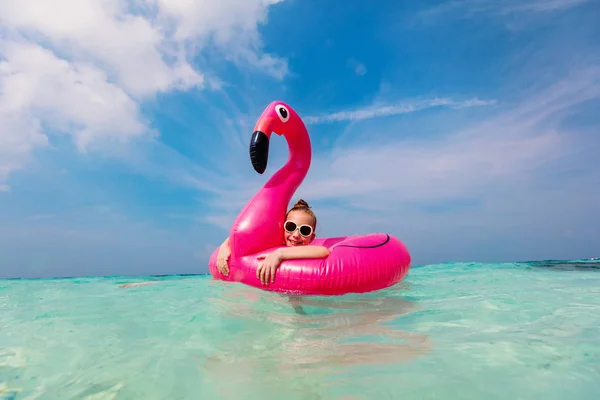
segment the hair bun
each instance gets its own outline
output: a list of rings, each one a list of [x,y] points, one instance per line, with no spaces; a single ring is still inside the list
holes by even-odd
[[[310,208],[310,207],[306,201],[302,199],[299,199],[297,203],[296,203],[294,207],[301,207]]]

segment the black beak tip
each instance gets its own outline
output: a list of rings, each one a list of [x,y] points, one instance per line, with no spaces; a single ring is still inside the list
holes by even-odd
[[[268,136],[264,133],[259,131],[255,131],[252,136],[250,143],[249,151],[252,164],[256,172],[262,174],[266,169],[268,161],[269,141]]]
[[[263,174],[266,169],[266,165],[259,165],[255,163],[253,163],[253,166],[256,172],[260,174]]]

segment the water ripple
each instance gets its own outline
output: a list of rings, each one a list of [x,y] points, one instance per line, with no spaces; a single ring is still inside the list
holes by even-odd
[[[405,282],[395,287],[374,293],[336,297],[301,297],[269,293],[240,285],[214,281],[206,276],[152,277],[148,285],[140,278],[95,278],[48,280],[0,280],[0,399],[194,399],[199,398],[222,399],[427,399],[446,398],[595,399],[600,391],[600,284],[599,263],[579,260],[498,264],[452,263],[414,267]]]

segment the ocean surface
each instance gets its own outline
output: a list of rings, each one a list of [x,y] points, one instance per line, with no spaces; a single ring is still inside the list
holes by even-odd
[[[600,262],[579,260],[497,264],[453,263],[413,267],[406,279],[395,287],[374,293],[336,297],[291,297],[229,283],[215,281],[209,276],[123,277],[22,280],[0,280],[0,400],[11,399],[312,399],[352,400],[363,399],[561,399],[600,399]],[[153,284],[124,287],[120,285],[147,281]]]

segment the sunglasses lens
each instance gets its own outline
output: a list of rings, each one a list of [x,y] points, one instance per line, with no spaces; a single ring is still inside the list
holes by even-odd
[[[284,228],[286,231],[291,232],[295,231],[297,227],[297,226],[294,222],[290,221],[289,221],[285,224]]]
[[[300,234],[304,236],[308,236],[312,233],[312,229],[311,227],[307,225],[304,225],[300,227]]]

